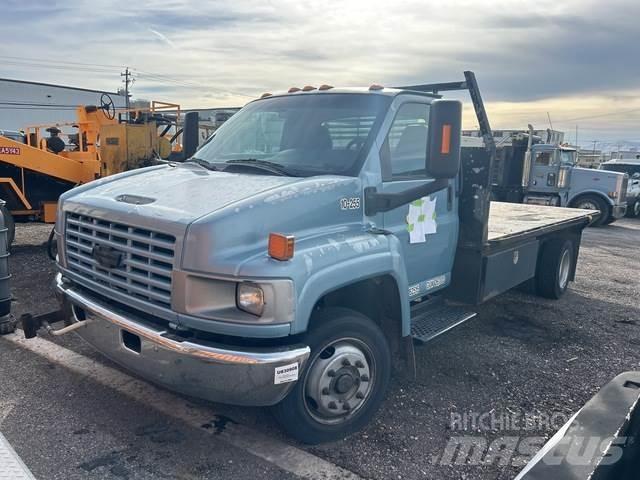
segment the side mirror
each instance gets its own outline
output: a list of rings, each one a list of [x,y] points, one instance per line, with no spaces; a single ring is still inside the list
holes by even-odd
[[[185,114],[184,121],[183,137],[182,141],[183,145],[183,160],[186,160],[193,156],[197,150],[199,145],[199,116],[198,112],[189,112]]]
[[[462,102],[453,100],[436,100],[431,104],[429,123],[429,133],[427,149],[427,171],[434,179],[447,179],[454,178],[458,173],[460,166],[461,120],[462,112]]]

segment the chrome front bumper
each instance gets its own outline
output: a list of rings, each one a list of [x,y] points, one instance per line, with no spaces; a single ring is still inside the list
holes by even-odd
[[[96,349],[110,359],[144,378],[176,391],[215,402],[252,406],[266,406],[276,404],[287,395],[295,383],[290,375],[284,379],[287,383],[276,383],[283,379],[276,376],[276,369],[284,367],[295,368],[300,373],[311,351],[308,346],[296,346],[264,348],[247,348],[227,347],[202,341],[181,340],[166,331],[90,295],[65,282],[59,273],[56,277],[56,291],[63,303],[73,305],[71,311],[75,322],[85,318],[89,320],[84,327],[77,329],[76,333]]]

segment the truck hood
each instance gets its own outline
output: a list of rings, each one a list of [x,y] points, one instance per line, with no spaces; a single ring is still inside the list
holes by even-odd
[[[268,232],[289,232],[314,231],[341,228],[346,224],[362,225],[361,181],[357,178],[325,175],[306,178],[219,172],[209,170],[196,164],[180,164],[176,166],[156,166],[107,177],[66,192],[61,198],[63,213],[59,218],[64,218],[67,212],[170,235],[176,238],[176,251],[181,252],[184,242],[186,254],[183,265],[188,269],[222,273],[233,270],[254,252],[264,251]],[[220,257],[232,264],[223,266],[219,262]],[[344,203],[347,198],[352,200],[352,206]]]
[[[624,173],[611,171],[591,169],[579,167],[575,167],[572,172],[572,185],[579,185],[584,187],[588,187],[592,190],[597,190],[607,194],[610,192],[617,192],[617,201],[624,201],[627,191],[628,175]]]
[[[191,163],[136,170],[117,176],[116,180],[98,181],[82,186],[65,195],[63,207],[65,211],[73,211],[93,216],[141,226],[150,226],[168,224],[185,226],[197,219],[251,196],[296,182],[299,178],[264,175],[249,175],[211,171]]]
[[[574,167],[572,171],[572,175],[577,175],[583,177],[587,177],[591,176],[595,181],[596,177],[600,181],[605,180],[616,181],[619,179],[623,179],[626,174],[619,172],[579,167]]]

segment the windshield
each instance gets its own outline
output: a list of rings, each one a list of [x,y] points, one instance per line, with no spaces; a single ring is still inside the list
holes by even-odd
[[[368,94],[323,94],[299,94],[256,101],[247,105],[223,125],[210,140],[196,152],[195,157],[213,164],[252,162],[264,164],[269,163],[292,175],[303,176],[326,174],[357,175],[367,149],[379,126],[392,97]]]
[[[560,154],[561,160],[561,164],[564,165],[575,165],[577,160],[577,152],[573,150],[561,150]]]

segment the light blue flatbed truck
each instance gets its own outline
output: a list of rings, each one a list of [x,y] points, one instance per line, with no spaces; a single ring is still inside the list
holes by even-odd
[[[56,230],[59,273],[55,285],[64,308],[47,316],[22,318],[25,335],[31,338],[42,325],[55,335],[73,331],[109,358],[149,380],[184,393],[217,402],[272,407],[276,418],[290,435],[310,444],[338,439],[362,428],[381,405],[393,371],[410,375],[415,371],[414,344],[427,342],[476,315],[472,307],[523,283],[545,298],[559,298],[574,278],[581,233],[597,212],[534,205],[490,204],[490,167],[496,148],[473,72],[465,72],[465,81],[394,88],[293,88],[283,94],[267,94],[245,106],[227,122],[186,163],[155,166],[101,179],[65,193],[60,200]],[[483,148],[460,149],[461,102],[442,99],[439,91],[469,90],[487,144]],[[65,319],[66,327],[53,327],[53,321]]]

